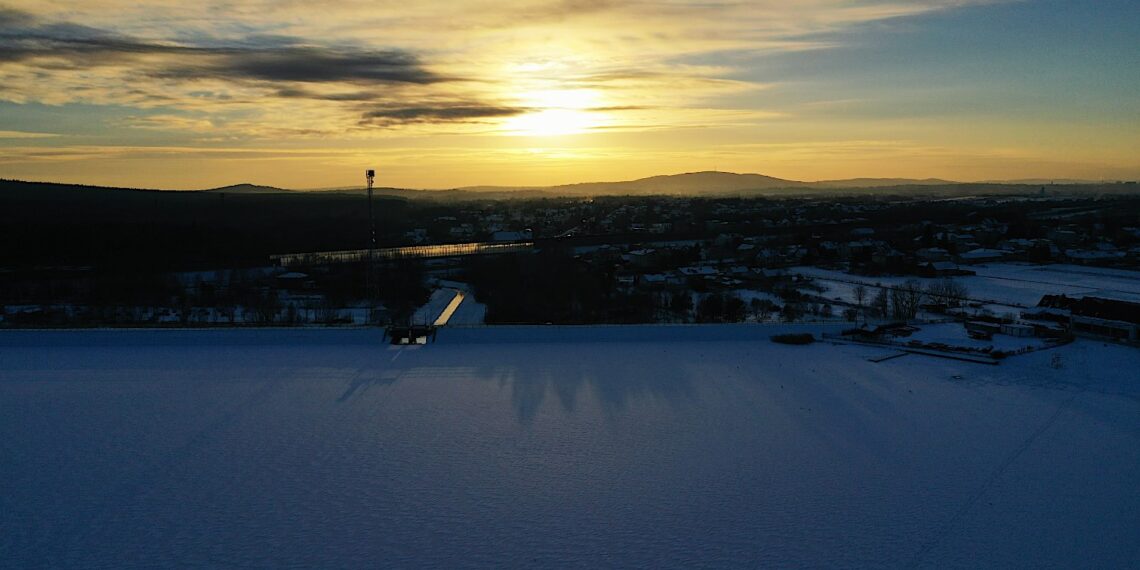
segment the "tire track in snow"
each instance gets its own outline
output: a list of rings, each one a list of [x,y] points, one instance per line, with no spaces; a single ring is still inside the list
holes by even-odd
[[[1050,429],[1062,414],[1083,391],[1078,391],[1062,402],[1044,423],[1030,434],[1024,441],[1011,451],[978,488],[942,527],[935,532],[932,538],[925,542],[907,566],[911,568],[917,568],[924,557],[939,544],[964,517],[990,488],[1020,456],[1030,448],[1037,438]]]

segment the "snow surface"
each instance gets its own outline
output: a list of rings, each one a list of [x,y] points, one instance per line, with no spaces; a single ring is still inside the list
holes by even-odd
[[[431,294],[428,301],[414,312],[412,319],[413,324],[436,325],[444,324],[462,301],[463,295],[458,289],[435,289]]]
[[[773,333],[822,327],[717,326],[444,328],[435,344],[410,347],[383,346],[379,331],[363,329],[1,332],[0,343],[0,567],[150,568],[155,567],[712,567],[1123,568],[1140,566],[1140,350],[1084,341],[987,366],[911,355],[876,364],[866,361],[883,349],[851,345],[785,346],[767,340]]]
[[[453,281],[439,280],[427,303],[415,311],[411,321],[416,324],[429,324],[437,326],[453,325],[461,325],[466,326],[483,324],[486,312],[486,306],[476,301],[474,295],[466,284]]]
[[[1009,305],[1005,307],[995,307],[996,312],[1009,311],[1011,307],[1034,307],[1046,295],[1063,294],[1076,297],[1093,296],[1125,300],[1140,301],[1140,271],[1065,265],[1043,265],[1004,263],[985,264],[962,267],[975,271],[978,275],[953,277],[955,281],[966,286],[969,298]],[[857,284],[895,286],[915,277],[893,276],[861,276],[814,267],[798,267],[793,269],[794,273],[816,277],[829,289],[822,296],[854,302],[853,290]],[[924,285],[944,278],[916,278]],[[867,296],[872,297],[878,291],[870,290]]]
[[[1048,346],[1044,339],[1032,337],[1016,337],[1004,334],[995,334],[991,340],[983,340],[971,338],[962,323],[952,322],[914,325],[920,329],[912,335],[895,339],[898,342],[906,343],[913,340],[917,340],[925,343],[941,343],[953,347],[983,349],[988,348],[1009,353],[1023,349],[1034,350]]]

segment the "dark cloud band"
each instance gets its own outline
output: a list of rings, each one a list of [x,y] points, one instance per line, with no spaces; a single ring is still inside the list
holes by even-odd
[[[390,107],[370,110],[363,114],[360,124],[364,126],[388,126],[398,124],[425,123],[475,122],[481,119],[508,117],[526,113],[527,109],[523,108],[469,104],[446,104],[442,105],[402,107]]]
[[[379,83],[429,84],[449,80],[426,69],[415,54],[400,50],[379,50],[305,45],[299,39],[277,38],[273,45],[258,45],[254,41],[238,46],[207,46],[170,44],[144,41],[92,28],[66,23],[44,23],[25,13],[9,9],[0,9],[0,62],[20,62],[34,64],[37,60],[57,68],[62,64],[75,68],[89,68],[115,64],[137,66],[140,72],[157,78],[178,79],[212,78],[239,81],[372,84]]]

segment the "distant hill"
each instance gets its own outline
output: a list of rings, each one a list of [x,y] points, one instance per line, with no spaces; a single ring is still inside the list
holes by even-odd
[[[988,183],[1007,184],[1040,185],[1084,185],[1105,184],[1105,181],[1100,181],[1073,179],[1016,179],[1018,180],[996,181],[988,181]]]
[[[495,192],[526,191],[565,196],[630,195],[636,196],[649,195],[717,195],[740,192],[807,187],[805,183],[756,174],[744,174],[710,171],[656,176],[629,181],[579,183],[544,187],[464,187],[456,190],[471,192]]]
[[[740,197],[781,196],[895,194],[941,196],[1024,193],[1046,183],[1039,180],[964,183],[940,179],[860,178],[809,182],[783,179],[754,173],[748,174],[712,171],[672,174],[626,181],[594,182],[548,186],[471,186],[447,189],[415,189],[380,187],[374,189],[375,196],[405,199],[429,199],[442,201],[520,199],[552,197],[627,196],[670,195],[675,196]],[[221,194],[240,196],[298,195],[317,196],[362,196],[366,190],[360,186],[352,187],[293,190],[247,183],[242,183],[213,189],[193,191],[167,191],[114,189],[122,191],[212,195]],[[42,196],[50,193],[82,191],[88,195],[100,187],[0,180],[0,189],[11,195],[18,187]],[[1114,194],[1135,192],[1136,184],[1084,183],[1080,181],[1056,180],[1056,186],[1065,186],[1067,191],[1091,191]]]
[[[882,188],[900,186],[938,186],[960,184],[959,182],[933,178],[921,179],[881,178],[856,178],[854,179],[828,180],[810,183],[811,187],[824,188]]]
[[[292,190],[283,189],[275,187],[258,185],[250,183],[239,184],[205,190],[207,192],[242,194],[269,194],[295,192]]]
[[[781,179],[758,174],[741,174],[711,171],[656,176],[625,182],[591,183],[557,186],[548,189],[554,192],[568,191],[575,194],[621,194],[636,195],[659,194],[699,194],[703,193],[716,194],[754,190],[764,190],[794,188],[802,188],[808,185],[802,182]]]
[[[700,195],[797,193],[795,191],[821,191],[838,189],[881,188],[912,186],[952,186],[960,183],[941,179],[863,178],[808,182],[784,179],[758,174],[744,174],[714,171],[699,172],[656,176],[629,181],[584,183],[542,187],[507,187],[479,186],[459,188],[459,191],[483,193],[526,190],[550,194],[575,196],[584,195]]]

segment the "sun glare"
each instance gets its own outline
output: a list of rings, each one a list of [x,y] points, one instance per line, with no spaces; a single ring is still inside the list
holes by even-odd
[[[545,90],[528,92],[522,95],[521,104],[531,110],[525,113],[507,120],[504,124],[505,133],[512,135],[544,137],[580,134],[602,126],[604,122],[602,114],[595,110],[599,105],[600,95],[596,90],[579,89],[575,90]]]

